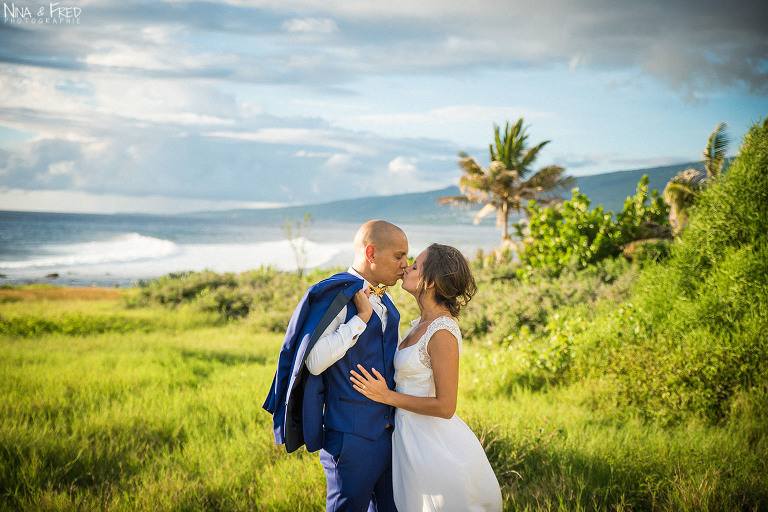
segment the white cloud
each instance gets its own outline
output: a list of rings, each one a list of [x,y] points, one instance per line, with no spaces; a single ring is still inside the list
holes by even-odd
[[[322,129],[292,128],[267,128],[252,132],[237,132],[227,131],[205,132],[204,136],[266,143],[270,144],[293,145],[301,147],[324,147],[336,149],[341,149],[353,154],[370,154],[372,150],[368,146],[349,140],[339,131]]]
[[[56,162],[49,165],[49,170],[50,174],[54,175],[67,174],[72,174],[75,165],[74,161],[71,160],[69,161]]]
[[[327,18],[295,18],[285,21],[282,25],[283,30],[290,33],[308,34],[313,35],[320,34],[324,35],[331,34],[337,31],[338,27],[334,20]]]
[[[40,190],[28,190],[0,188],[0,209],[23,211],[39,211],[89,213],[179,213],[202,211],[224,210],[242,208],[266,208],[287,206],[283,203],[232,201],[220,201],[162,196],[135,196],[116,194],[94,194],[78,191]]]
[[[469,105],[451,105],[428,110],[414,110],[398,112],[388,112],[381,109],[374,113],[367,109],[358,109],[359,113],[349,110],[343,110],[327,114],[335,123],[350,129],[367,129],[386,137],[416,137],[433,136],[436,127],[440,127],[440,137],[450,140],[464,148],[478,137],[485,142],[492,134],[492,126],[508,120],[513,122],[522,117],[529,123],[552,117],[554,113],[535,110],[522,106],[488,106],[467,104]]]
[[[516,119],[520,117],[527,119],[536,119],[550,116],[552,113],[535,111],[524,107],[465,105],[452,105],[425,111],[414,110],[409,112],[368,114],[356,116],[358,120],[376,125],[390,123],[399,124],[412,123],[421,125],[439,123],[462,123],[467,122],[488,124],[494,120],[503,119]],[[352,116],[346,116],[348,120]]]
[[[346,171],[353,167],[356,163],[350,155],[337,153],[328,158],[322,165],[320,169],[336,173]]]
[[[417,169],[414,163],[414,159],[411,159],[399,156],[389,162],[388,169],[391,173],[399,177],[405,177],[414,176]]]
[[[144,71],[151,71],[170,70],[174,68],[174,64],[160,54],[152,51],[149,49],[137,48],[124,44],[114,42],[110,42],[94,48],[94,52],[82,58],[81,61],[90,66],[109,68],[132,68]]]

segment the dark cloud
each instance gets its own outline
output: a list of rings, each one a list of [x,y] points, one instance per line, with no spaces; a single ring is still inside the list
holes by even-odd
[[[356,9],[336,3],[309,6],[304,3],[268,4],[252,7],[211,2],[112,2],[84,6],[81,25],[54,30],[3,25],[0,29],[0,62],[81,70],[88,55],[110,51],[110,44],[130,47],[143,54],[186,57],[164,61],[165,66],[147,67],[113,64],[118,72],[137,72],[156,77],[207,77],[258,83],[341,84],[361,74],[396,72],[424,73],[473,68],[542,65],[547,63],[616,69],[638,68],[688,95],[692,91],[702,94],[719,87],[740,87],[757,94],[768,94],[768,10],[758,1],[706,2],[652,0],[643,2],[594,0],[588,1],[499,2],[490,0],[462,4],[452,0],[437,6],[364,2]],[[153,39],[154,28],[168,29],[173,37]],[[203,56],[209,51],[222,57],[195,62],[195,56]],[[306,24],[307,31],[290,30],[297,22]],[[89,65],[90,69],[111,68],[102,63]]]

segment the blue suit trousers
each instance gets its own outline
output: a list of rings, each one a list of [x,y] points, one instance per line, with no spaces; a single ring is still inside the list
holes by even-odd
[[[324,445],[319,456],[326,475],[327,489],[326,512],[396,512],[392,488],[392,428],[388,428],[374,441],[354,434],[328,430],[325,432]]]

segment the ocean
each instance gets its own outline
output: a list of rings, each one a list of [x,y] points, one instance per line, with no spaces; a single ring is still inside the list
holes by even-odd
[[[353,255],[352,240],[361,222],[342,222],[335,220],[311,219],[303,230],[297,230],[293,220],[293,241],[289,240],[285,220],[277,221],[273,215],[260,218],[258,211],[249,215],[161,215],[117,214],[103,215],[0,211],[0,285],[44,283],[66,286],[129,287],[166,274],[185,271],[241,272],[267,266],[286,271],[296,270],[300,263],[303,268],[331,268],[350,265]],[[412,223],[396,222],[409,236],[410,255],[414,256],[433,242],[454,245],[470,258],[480,249],[488,252],[499,243],[500,231],[487,224],[475,226],[470,223],[425,222],[422,216]],[[305,257],[298,259],[293,248],[303,249]]]

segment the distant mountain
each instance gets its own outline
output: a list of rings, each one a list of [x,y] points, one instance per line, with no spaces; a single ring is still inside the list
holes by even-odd
[[[325,203],[266,209],[245,209],[199,213],[195,216],[241,219],[251,219],[267,223],[285,223],[287,217],[296,222],[308,213],[313,221],[336,222],[364,222],[372,218],[381,218],[395,223],[426,224],[453,224],[460,223],[471,224],[473,215],[464,209],[438,205],[435,199],[449,195],[455,195],[459,193],[458,187],[448,187],[444,189],[418,193],[411,193],[386,196],[378,196],[334,201]]]
[[[668,181],[680,172],[691,167],[701,169],[701,162],[693,162],[684,164],[644,169],[621,171],[589,176],[578,177],[576,187],[591,200],[590,207],[595,209],[599,204],[603,206],[604,211],[620,212],[623,208],[623,204],[626,198],[635,194],[637,185],[644,174],[649,176],[649,191],[656,190],[661,194]]]
[[[313,221],[338,222],[361,222],[373,218],[382,218],[396,223],[409,224],[470,224],[478,208],[468,209],[457,207],[440,206],[436,202],[436,198],[460,194],[458,187],[453,186],[442,189],[426,192],[341,200],[318,204],[266,209],[247,209],[200,213],[197,216],[214,216],[219,218],[252,219],[267,223],[284,223],[287,217],[296,222],[309,213]],[[591,209],[602,204],[605,211],[616,213],[622,210],[625,199],[635,194],[637,184],[644,174],[649,175],[649,188],[658,190],[660,194],[667,182],[679,172],[691,167],[702,168],[700,161],[677,165],[607,173],[577,178],[575,186],[591,200]],[[492,224],[496,218],[492,215],[482,222]],[[570,193],[566,193],[566,199],[570,198]]]

